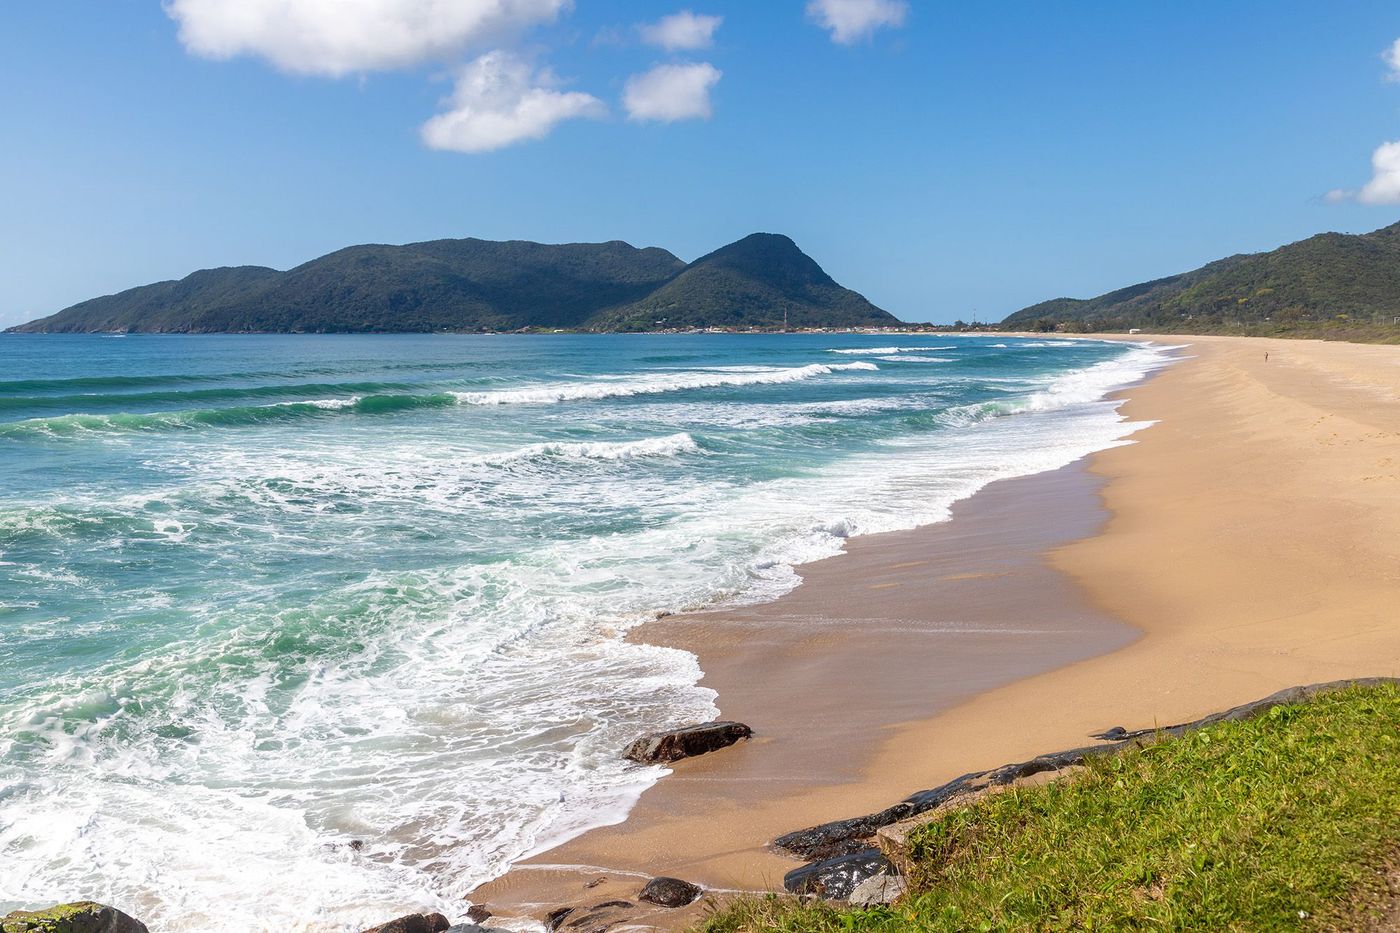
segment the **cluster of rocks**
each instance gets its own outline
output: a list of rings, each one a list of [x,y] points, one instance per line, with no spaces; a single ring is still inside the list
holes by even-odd
[[[545,925],[550,932],[563,930],[569,933],[602,933],[616,926],[635,925],[640,920],[639,911],[643,904],[668,909],[683,908],[697,901],[703,895],[703,888],[680,879],[662,876],[650,879],[636,896],[637,903],[623,899],[606,900],[589,905],[560,907],[548,913],[544,919]]]

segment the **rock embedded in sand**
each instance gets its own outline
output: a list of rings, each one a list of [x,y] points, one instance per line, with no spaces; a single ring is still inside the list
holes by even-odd
[[[547,930],[552,931],[557,930],[566,918],[574,912],[575,908],[571,907],[561,907],[550,912],[545,916],[544,923]]]
[[[478,924],[492,916],[492,912],[488,908],[483,905],[472,905],[467,912],[467,916],[470,921]]]
[[[752,735],[752,729],[743,723],[728,721],[717,721],[650,734],[633,741],[624,754],[627,759],[642,763],[663,763],[700,755],[726,747]]]
[[[451,928],[452,924],[440,913],[418,913],[401,917],[379,926],[363,931],[363,933],[444,933]]]
[[[633,912],[637,906],[627,900],[608,900],[585,907],[573,907],[559,908],[547,915],[545,923],[548,930],[561,930],[570,933],[604,933],[614,927],[635,924]]]
[[[0,930],[4,933],[150,933],[143,923],[112,907],[88,901],[63,904],[37,911],[14,911],[0,918]]]
[[[662,876],[651,879],[644,887],[639,895],[640,900],[666,908],[680,908],[690,904],[700,897],[704,890],[698,886],[680,879]]]

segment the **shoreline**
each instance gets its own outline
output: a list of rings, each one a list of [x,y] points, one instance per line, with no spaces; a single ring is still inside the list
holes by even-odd
[[[781,831],[856,815],[967,771],[1082,742],[1086,733],[1128,721],[1134,725],[1183,721],[1292,684],[1400,672],[1400,639],[1393,616],[1400,585],[1393,543],[1400,538],[1400,355],[1396,347],[1282,339],[1172,336],[1171,342],[1189,344],[1188,357],[1123,393],[1127,418],[1159,422],[1133,436],[1136,443],[1091,454],[1086,474],[1098,478],[1108,519],[1101,531],[1052,546],[1044,560],[1098,612],[1133,626],[1142,636],[1118,647],[984,690],[932,715],[913,718],[886,730],[854,781],[795,794],[792,788],[771,787],[766,801],[788,815]],[[666,846],[674,865],[701,848],[715,849],[715,814],[663,813],[647,827],[644,819],[662,796],[684,797],[680,787],[734,769],[746,751],[729,750],[686,763],[647,793],[624,824],[602,828],[526,861],[473,894],[473,900],[533,914],[543,905],[634,894],[636,877],[624,875],[584,891],[579,880],[616,871],[620,857],[652,845]],[[777,888],[775,873],[798,864],[767,851],[765,838],[756,848],[732,845],[720,854],[749,867],[716,889]],[[597,855],[586,873],[547,870],[585,853]],[[695,918],[691,909],[646,917],[646,922],[671,926]],[[892,775],[919,777],[881,794]],[[640,872],[666,874],[667,864],[648,864]],[[900,535],[951,527],[948,522]],[[1132,341],[1162,340],[1145,333]]]
[[[1090,605],[1071,580],[1047,565],[1046,552],[1099,532],[1109,516],[1100,503],[1103,481],[1087,469],[1089,455],[1058,469],[994,481],[951,507],[950,519],[916,528],[852,538],[840,555],[801,565],[802,585],[774,601],[674,615],[634,628],[627,639],[690,652],[705,672],[700,685],[718,691],[719,718],[738,719],[755,728],[755,738],[716,754],[669,764],[670,772],[644,792],[623,820],[537,851],[468,895],[471,901],[509,914],[539,917],[570,898],[602,901],[630,897],[649,875],[673,874],[717,891],[780,889],[781,875],[800,863],[766,849],[773,836],[836,816],[839,807],[878,807],[923,784],[922,768],[881,768],[873,781],[871,766],[882,740],[907,724],[946,712],[986,691],[1127,645],[1141,634]],[[690,910],[660,912],[647,921],[669,927],[695,914]],[[939,658],[907,651],[910,638],[937,650]],[[1107,396],[1119,401],[1128,388]]]
[[[1172,336],[1193,356],[1127,393],[1124,411],[1130,418],[1159,420],[1133,446],[1102,451],[1090,457],[1090,471],[1104,479],[1104,503],[1112,515],[1102,533],[1053,550],[1049,563],[1080,584],[1095,606],[1143,631],[1143,638],[1117,651],[982,694],[948,714],[908,726],[882,748],[873,767],[884,767],[910,742],[946,747],[977,737],[977,768],[1083,739],[1089,732],[1114,725],[1183,722],[1295,683],[1396,674],[1400,669],[1400,566],[1393,543],[1400,539],[1400,348],[1289,339]],[[988,733],[989,722],[1034,722],[1022,733]]]

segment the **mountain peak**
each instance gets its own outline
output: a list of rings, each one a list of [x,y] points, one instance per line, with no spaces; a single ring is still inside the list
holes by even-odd
[[[712,265],[723,266],[748,275],[760,274],[781,280],[788,287],[815,285],[826,287],[839,287],[835,281],[810,257],[799,249],[792,239],[781,234],[754,233],[699,258],[690,266]]]

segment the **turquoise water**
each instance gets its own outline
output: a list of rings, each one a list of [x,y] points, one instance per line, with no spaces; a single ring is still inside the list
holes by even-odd
[[[942,521],[951,503],[996,479],[1054,468],[1121,441],[1134,429],[1103,396],[1165,362],[1160,350],[1087,341],[944,336],[22,336],[0,341],[0,910],[86,896],[119,905],[162,930],[355,930],[413,908],[459,910],[463,893],[525,854],[619,816],[662,771],[622,763],[617,751],[643,730],[709,718],[716,710],[692,655],[622,642],[625,629],[661,611],[775,597],[799,583],[794,564],[837,553],[846,536]]]

